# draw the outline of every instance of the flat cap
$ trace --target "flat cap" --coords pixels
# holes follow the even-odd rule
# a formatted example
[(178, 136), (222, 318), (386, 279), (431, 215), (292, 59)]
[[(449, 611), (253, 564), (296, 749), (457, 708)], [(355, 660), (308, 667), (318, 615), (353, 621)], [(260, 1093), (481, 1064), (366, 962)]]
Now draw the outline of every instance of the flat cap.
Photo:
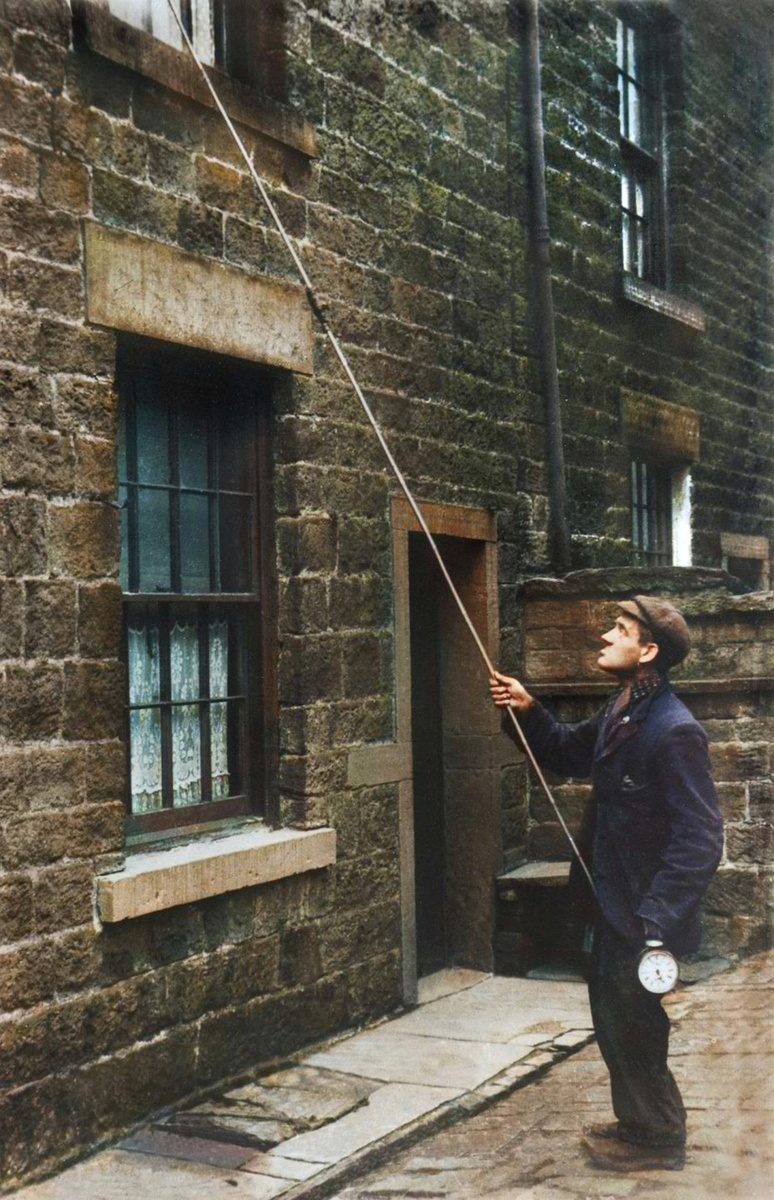
[(671, 602), (662, 598), (639, 595), (619, 603), (621, 610), (646, 625), (659, 648), (660, 658), (658, 665), (668, 669), (680, 663), (688, 654), (691, 646), (689, 629), (682, 614)]

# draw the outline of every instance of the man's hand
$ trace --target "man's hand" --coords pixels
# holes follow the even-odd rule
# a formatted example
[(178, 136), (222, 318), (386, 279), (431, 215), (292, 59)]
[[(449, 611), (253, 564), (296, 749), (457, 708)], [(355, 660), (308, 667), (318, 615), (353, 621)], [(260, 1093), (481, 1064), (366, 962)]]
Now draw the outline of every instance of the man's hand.
[(533, 698), (526, 690), (517, 679), (495, 672), (490, 681), (490, 692), (495, 705), (502, 708), (511, 707), (520, 713), (525, 713), (532, 707), (535, 702)]

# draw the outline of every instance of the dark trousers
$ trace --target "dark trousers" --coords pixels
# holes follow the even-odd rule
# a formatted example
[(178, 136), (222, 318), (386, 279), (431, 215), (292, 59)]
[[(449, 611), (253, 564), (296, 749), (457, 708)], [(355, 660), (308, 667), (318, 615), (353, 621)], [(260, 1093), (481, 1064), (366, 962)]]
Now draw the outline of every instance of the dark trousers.
[(686, 1114), (680, 1092), (667, 1064), (670, 1023), (659, 996), (646, 992), (636, 975), (637, 952), (602, 919), (598, 919), (595, 929), (589, 983), (591, 1013), (600, 1051), (610, 1073), (613, 1109), (620, 1124), (635, 1141), (677, 1144), (684, 1142)]

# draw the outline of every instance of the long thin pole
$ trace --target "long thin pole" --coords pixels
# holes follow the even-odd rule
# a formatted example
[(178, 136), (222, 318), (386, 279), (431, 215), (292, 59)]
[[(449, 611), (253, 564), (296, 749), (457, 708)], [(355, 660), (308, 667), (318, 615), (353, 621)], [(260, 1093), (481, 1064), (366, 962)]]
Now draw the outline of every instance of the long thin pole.
[[(329, 325), (304, 265), (288, 235), (264, 184), (198, 56), (172, 0), (167, 1), (187, 47), (203, 78), (217, 108), (225, 122), (244, 160), (262, 199), (297, 269), (314, 312), (339, 361), (378, 440), (382, 450), (427, 540), (458, 609), (474, 640), (491, 679), (496, 673), (487, 651), (459, 595), (425, 519), (394, 457), (379, 425), (363, 393), (346, 356)], [(588, 868), (556, 803), (541, 769), (527, 741), (513, 710), (510, 706), (507, 710), (520, 743), (593, 890), (594, 884)]]

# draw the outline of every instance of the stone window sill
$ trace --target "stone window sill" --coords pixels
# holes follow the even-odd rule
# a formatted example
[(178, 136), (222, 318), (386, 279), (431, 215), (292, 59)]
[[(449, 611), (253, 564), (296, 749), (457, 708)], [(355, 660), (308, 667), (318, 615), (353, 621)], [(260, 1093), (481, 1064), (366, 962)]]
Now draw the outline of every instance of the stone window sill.
[[(146, 32), (122, 22), (95, 0), (73, 0), (72, 4), (76, 30), (91, 51), (140, 74), (213, 110), (214, 103), (190, 54), (168, 45)], [(233, 120), (298, 152), (308, 158), (316, 157), (315, 135), (313, 126), (295, 111), (258, 93), (255, 89), (234, 79), (218, 68), (210, 67), (208, 71), (226, 108)]]
[(684, 325), (699, 332), (704, 332), (706, 328), (706, 317), (704, 311), (698, 305), (688, 301), (630, 274), (624, 273), (622, 277), (622, 292), (624, 298), (634, 304), (641, 306)]
[(101, 922), (113, 923), (273, 881), (293, 875), (330, 866), (336, 860), (336, 832), (330, 828), (303, 831), (292, 829), (273, 830), (262, 825), (245, 829), (215, 840), (197, 841), (164, 849), (147, 850), (130, 855), (121, 871), (96, 877), (97, 910)]

